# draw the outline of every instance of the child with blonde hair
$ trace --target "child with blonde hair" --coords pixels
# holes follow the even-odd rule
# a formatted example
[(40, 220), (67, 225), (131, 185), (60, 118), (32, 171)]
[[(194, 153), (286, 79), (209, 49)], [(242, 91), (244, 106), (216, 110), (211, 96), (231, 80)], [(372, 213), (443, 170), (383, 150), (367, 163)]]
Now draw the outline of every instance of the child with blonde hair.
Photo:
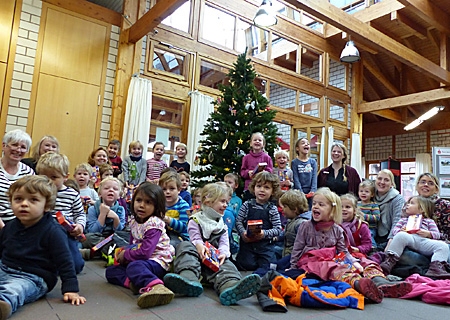
[[(243, 278), (233, 263), (229, 261), (230, 255), (227, 228), (223, 221), (222, 217), (232, 193), (230, 187), (212, 183), (203, 187), (202, 198), (202, 209), (191, 217), (188, 226), (190, 241), (183, 241), (176, 247), (176, 258), (174, 264), (174, 273), (167, 274), (164, 278), (165, 285), (176, 293), (192, 296), (198, 296), (204, 291), (200, 281), (200, 277), (213, 285), (215, 290), (219, 295), (221, 304), (228, 306), (234, 304), (238, 301), (254, 295), (260, 289), (260, 277), (254, 273)], [(202, 260), (211, 255), (206, 245), (206, 241), (219, 250), (217, 258), (219, 265), (219, 270), (215, 271), (201, 264)]]
[(289, 168), (287, 166), (289, 162), (289, 154), (285, 150), (281, 150), (276, 151), (274, 155), (277, 166), (273, 168), (273, 173), (279, 177), (281, 190), (286, 191), (294, 186), (293, 179), (293, 171)]
[[(264, 170), (255, 176), (249, 186), (249, 189), (256, 197), (247, 201), (243, 204), (236, 219), (236, 227), (240, 235), (239, 251), (236, 257), (236, 263), (239, 269), (244, 270), (255, 270), (259, 267), (269, 264), (276, 261), (274, 238), (279, 236), (282, 231), (280, 217), (277, 207), (270, 201), (277, 198), (281, 192), (279, 184), (279, 180), (277, 176)], [(262, 224), (260, 233), (250, 234), (248, 225), (250, 220), (261, 220)]]
[[(272, 158), (264, 150), (265, 145), (266, 141), (264, 137), (261, 132), (257, 132), (252, 134), (250, 141), (250, 152), (242, 158), (242, 162), (240, 174), (244, 181), (244, 200), (249, 200), (252, 196), (248, 189), (249, 185), (253, 178), (253, 177), (259, 172), (255, 170), (262, 170), (271, 173), (273, 172), (273, 165)], [(261, 167), (258, 165), (264, 163), (267, 165), (265, 167)]]
[(100, 199), (92, 206), (88, 210), (86, 228), (86, 235), (87, 241), (83, 242), (83, 248), (91, 248), (96, 244), (105, 238), (116, 232), (124, 229), (126, 218), (125, 210), (118, 202), (122, 188), (122, 184), (118, 179), (111, 176), (102, 180), (99, 187), (99, 195)]
[[(431, 218), (434, 212), (434, 204), (430, 199), (420, 196), (413, 196), (407, 202), (405, 208), (405, 213), (407, 217), (401, 218), (394, 227), (392, 232), (394, 236), (386, 249), (386, 259), (380, 264), (385, 274), (389, 274), (394, 266), (399, 260), (405, 248), (407, 247), (427, 256), (431, 256), (431, 263), (425, 276), (440, 279), (450, 279), (450, 274), (446, 269), (449, 252), (449, 247), (445, 242), (440, 240), (440, 232), (436, 225), (435, 221)], [(408, 231), (406, 227), (410, 216), (418, 215), (421, 221), (419, 230)]]
[(136, 190), (132, 202), (131, 209), (133, 217), (130, 223), (130, 245), (117, 250), (116, 257), (118, 265), (110, 266), (106, 269), (106, 279), (110, 283), (128, 288), (140, 294), (137, 301), (137, 305), (142, 308), (147, 308), (170, 303), (175, 294), (165, 286), (162, 280), (169, 269), (173, 260), (174, 250), (166, 233), (164, 221), (165, 203), (163, 190), (157, 185), (144, 181)]
[(87, 208), (91, 205), (95, 204), (96, 201), (99, 200), (98, 193), (94, 189), (90, 188), (89, 183), (91, 181), (93, 172), (92, 166), (87, 163), (81, 163), (75, 167), (74, 173), (74, 177), (79, 186), (80, 192), (80, 197), (82, 201), (86, 214), (87, 212)]
[[(292, 269), (302, 269), (319, 277), (323, 280), (334, 280), (343, 281), (349, 284), (357, 291), (373, 302), (380, 303), (384, 296), (381, 286), (376, 286), (385, 280), (383, 273), (378, 265), (373, 261), (362, 258), (359, 261), (349, 253), (343, 230), (339, 225), (342, 221), (342, 205), (340, 197), (328, 188), (324, 187), (317, 190), (313, 198), (312, 215), (312, 220), (301, 224), (296, 237), (290, 263)], [(391, 291), (388, 296), (399, 297), (409, 292), (411, 287), (401, 284), (395, 284), (387, 287), (386, 291)]]
[(364, 220), (363, 215), (358, 206), (356, 197), (353, 195), (348, 193), (341, 196), (342, 212), (343, 220), (341, 225), (346, 233), (347, 239), (350, 243), (349, 250), (352, 254), (358, 253), (363, 255), (365, 257), (370, 251), (372, 246), (371, 243), (371, 237), (368, 223)]
[(143, 152), (143, 144), (139, 141), (131, 141), (128, 149), (129, 155), (124, 158), (122, 164), (122, 168), (124, 180), (127, 188), (129, 188), (132, 186), (137, 186), (142, 183), (146, 181), (147, 163), (145, 159), (142, 154)]
[(55, 202), (54, 212), (60, 211), (66, 219), (74, 223), (73, 231), (67, 233), (67, 241), (75, 266), (75, 270), (77, 274), (81, 272), (84, 266), (84, 262), (78, 248), (78, 242), (77, 237), (83, 234), (86, 223), (86, 217), (79, 193), (73, 189), (64, 185), (64, 183), (67, 179), (69, 174), (69, 160), (65, 155), (52, 152), (46, 152), (39, 160), (36, 167), (39, 173), (48, 177), (55, 185), (57, 189), (56, 204)]
[(374, 183), (370, 180), (365, 180), (360, 183), (358, 193), (360, 200), (358, 203), (358, 206), (361, 211), (363, 215), (363, 219), (368, 223), (371, 236), (372, 249), (378, 247), (375, 240), (377, 236), (378, 221), (380, 220), (380, 209), (377, 203), (372, 199), (375, 195), (375, 187)]
[(170, 167), (174, 168), (177, 172), (181, 172), (184, 171), (188, 173), (190, 172), (190, 165), (186, 160), (187, 150), (187, 146), (183, 143), (179, 143), (176, 147), (175, 151), (177, 158), (178, 159), (174, 159), (170, 164)]
[[(0, 276), (2, 283), (0, 287), (0, 319), (6, 319), (20, 307), (27, 303), (34, 302), (52, 290), (56, 286), (58, 274), (61, 279), (61, 289), (65, 302), (69, 302), (73, 305), (85, 304), (86, 299), (78, 294), (79, 289), (72, 259), (70, 255), (65, 233), (53, 218), (51, 212), (55, 204), (56, 187), (46, 176), (32, 176), (19, 178), (8, 190), (8, 195), (13, 212), (16, 218), (5, 226), (0, 236), (0, 254), (2, 258), (0, 262)], [(28, 209), (29, 213), (24, 215), (22, 211)]]

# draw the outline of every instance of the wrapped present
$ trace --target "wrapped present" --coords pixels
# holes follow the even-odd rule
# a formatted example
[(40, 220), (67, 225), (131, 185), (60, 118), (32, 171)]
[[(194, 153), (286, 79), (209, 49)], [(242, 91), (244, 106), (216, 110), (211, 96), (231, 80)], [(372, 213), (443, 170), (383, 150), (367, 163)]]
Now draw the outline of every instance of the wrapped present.
[(220, 253), (219, 250), (212, 245), (208, 242), (205, 242), (205, 246), (207, 249), (206, 257), (202, 260), (203, 265), (204, 264), (213, 271), (215, 272), (219, 271), (220, 265), (220, 261), (218, 257)]

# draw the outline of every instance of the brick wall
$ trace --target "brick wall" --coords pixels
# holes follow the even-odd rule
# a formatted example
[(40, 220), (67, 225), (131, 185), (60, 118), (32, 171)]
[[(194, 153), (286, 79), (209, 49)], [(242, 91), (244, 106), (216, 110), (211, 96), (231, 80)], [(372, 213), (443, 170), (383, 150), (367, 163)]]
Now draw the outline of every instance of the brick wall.
[(344, 65), (339, 62), (332, 59), (330, 59), (329, 80), (329, 85), (340, 89), (345, 90), (345, 83), (346, 69)]
[[(9, 97), (8, 110), (5, 131), (16, 129), (26, 130), (28, 122), (28, 117), (32, 87), (32, 83), (36, 54), (38, 37), (42, 7), (42, 0), (23, 0), (22, 10), (20, 20), (12, 80), (11, 92)], [(111, 109), (113, 97), (114, 84), (117, 54), (118, 54), (119, 28), (113, 25), (111, 32), (111, 36), (107, 67), (104, 101), (102, 113), (102, 120), (100, 132), (100, 146), (107, 146), (110, 127)]]
[(430, 131), (430, 146), (433, 147), (450, 147), (450, 129), (445, 130)]
[(415, 158), (417, 153), (423, 153), (427, 152), (426, 148), (427, 144), (427, 137), (426, 132), (420, 132), (416, 133), (409, 133), (395, 136), (395, 159)]
[(365, 139), (365, 152), (364, 156), (366, 161), (375, 161), (384, 160), (391, 156), (392, 156), (392, 136), (384, 136), (386, 137), (369, 138)]
[(292, 89), (285, 87), (271, 81), (270, 86), (270, 104), (282, 108), (288, 108), (295, 107), (296, 95), (296, 91)]
[(20, 18), (19, 28), (14, 65), (14, 69), (12, 77), (12, 83), (10, 97), (8, 105), (8, 111), (6, 123), (6, 131), (17, 129), (26, 130), (27, 125), (32, 85), (32, 81), (34, 69), (40, 20), (42, 4), (41, 0), (23, 0), (22, 11)]
[(321, 58), (319, 58), (319, 59), (313, 62), (313, 64), (312, 68), (309, 68), (302, 65), (301, 71), (301, 75), (303, 75), (310, 78), (315, 80), (320, 81), (320, 67), (319, 62)]

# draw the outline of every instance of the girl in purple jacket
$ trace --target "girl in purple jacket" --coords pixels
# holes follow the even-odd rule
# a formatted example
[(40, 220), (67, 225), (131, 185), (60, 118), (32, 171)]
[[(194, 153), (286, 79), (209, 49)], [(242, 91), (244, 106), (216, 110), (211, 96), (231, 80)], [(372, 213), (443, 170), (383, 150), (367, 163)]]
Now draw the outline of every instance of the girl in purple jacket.
[(116, 250), (115, 258), (117, 265), (111, 266), (106, 269), (106, 278), (109, 283), (123, 286), (139, 293), (137, 303), (139, 307), (146, 308), (170, 303), (174, 296), (173, 292), (164, 286), (162, 279), (167, 272), (175, 252), (166, 233), (164, 219), (165, 211), (165, 196), (163, 190), (157, 185), (144, 181), (136, 190), (133, 196), (131, 207), (133, 217), (130, 223), (130, 245)]
[[(252, 195), (247, 191), (250, 183), (252, 179), (258, 172), (263, 171), (273, 172), (273, 163), (272, 159), (264, 149), (266, 143), (265, 139), (261, 132), (257, 132), (252, 134), (250, 141), (250, 152), (243, 157), (240, 173), (245, 182), (244, 189), (245, 192), (244, 197), (244, 201), (249, 199)], [(265, 164), (265, 166), (261, 166), (260, 164)]]

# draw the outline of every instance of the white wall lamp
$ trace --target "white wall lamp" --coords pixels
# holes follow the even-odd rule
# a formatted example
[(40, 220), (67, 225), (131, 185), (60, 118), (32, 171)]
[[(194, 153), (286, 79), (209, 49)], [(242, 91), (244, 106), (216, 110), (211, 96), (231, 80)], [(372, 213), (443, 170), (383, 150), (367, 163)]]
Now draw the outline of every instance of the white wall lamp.
[(350, 63), (358, 62), (360, 59), (360, 54), (353, 41), (349, 40), (346, 44), (341, 54), (340, 59), (341, 62)]
[(277, 24), (277, 20), (276, 15), (272, 7), (272, 2), (269, 0), (263, 0), (261, 5), (258, 9), (253, 20), (255, 25), (263, 27), (269, 27)]
[(415, 128), (424, 122), (424, 121), (429, 119), (435, 115), (440, 111), (441, 111), (446, 107), (442, 106), (437, 106), (435, 107), (434, 107), (422, 115), (418, 118), (411, 122), (411, 123), (404, 127), (404, 131), (405, 129), (407, 131)]

